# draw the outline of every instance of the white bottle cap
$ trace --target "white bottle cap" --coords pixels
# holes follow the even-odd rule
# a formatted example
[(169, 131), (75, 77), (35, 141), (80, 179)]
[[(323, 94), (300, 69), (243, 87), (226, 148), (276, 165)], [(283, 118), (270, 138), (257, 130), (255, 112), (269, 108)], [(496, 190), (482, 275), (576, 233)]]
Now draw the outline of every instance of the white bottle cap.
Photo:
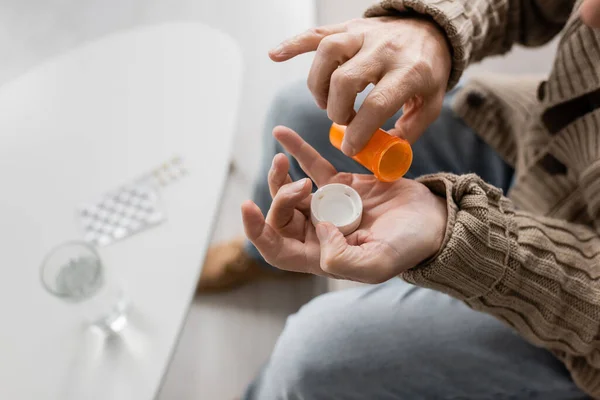
[(343, 184), (329, 184), (318, 189), (313, 195), (311, 203), (311, 220), (314, 226), (321, 222), (330, 222), (340, 230), (343, 235), (348, 235), (356, 230), (361, 223), (363, 208), (362, 201), (359, 194), (351, 187)]

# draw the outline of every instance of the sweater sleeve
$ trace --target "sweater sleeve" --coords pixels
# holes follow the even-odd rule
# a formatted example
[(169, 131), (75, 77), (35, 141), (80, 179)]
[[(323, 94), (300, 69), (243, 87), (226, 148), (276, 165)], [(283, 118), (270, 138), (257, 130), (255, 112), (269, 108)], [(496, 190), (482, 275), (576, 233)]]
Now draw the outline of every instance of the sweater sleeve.
[(383, 0), (365, 11), (365, 17), (400, 15), (414, 13), (429, 15), (445, 32), (453, 50), (453, 68), (450, 79), (450, 88), (456, 84), (465, 68), (471, 63), (492, 55), (502, 54), (510, 50), (514, 42), (529, 46), (540, 46), (558, 34), (565, 24), (575, 4), (575, 0)]
[(588, 227), (563, 221), (515, 211), (510, 200), (503, 196), (501, 190), (487, 184), (474, 175), (437, 174), (423, 177), (419, 180), (433, 192), (447, 199), (448, 221), (444, 242), (439, 252), (432, 260), (403, 274), (402, 278), (411, 283), (443, 292), (461, 300), (474, 309), (490, 314), (510, 325), (533, 344), (547, 348), (556, 354), (572, 371), (574, 380), (596, 397), (600, 397), (600, 285), (600, 237), (596, 231)]

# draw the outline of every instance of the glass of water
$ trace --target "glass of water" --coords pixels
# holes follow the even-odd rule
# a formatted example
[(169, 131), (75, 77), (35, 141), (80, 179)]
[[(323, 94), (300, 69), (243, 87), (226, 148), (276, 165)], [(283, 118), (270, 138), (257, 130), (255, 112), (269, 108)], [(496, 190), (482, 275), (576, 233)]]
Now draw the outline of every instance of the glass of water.
[(113, 282), (107, 280), (106, 272), (100, 257), (95, 248), (84, 242), (67, 242), (53, 249), (46, 257), (41, 266), (41, 280), (44, 287), (49, 293), (69, 303), (77, 304), (84, 312), (90, 324), (107, 334), (116, 334), (126, 326), (128, 304), (120, 287)]

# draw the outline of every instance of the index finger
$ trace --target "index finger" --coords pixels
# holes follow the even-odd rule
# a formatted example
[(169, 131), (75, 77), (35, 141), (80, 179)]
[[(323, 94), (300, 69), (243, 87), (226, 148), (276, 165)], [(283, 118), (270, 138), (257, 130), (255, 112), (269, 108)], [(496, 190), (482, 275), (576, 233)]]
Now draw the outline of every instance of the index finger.
[(302, 33), (284, 41), (268, 53), (272, 60), (279, 62), (286, 61), (296, 56), (309, 52), (316, 51), (321, 41), (326, 37), (338, 33), (346, 32), (346, 24), (338, 24), (319, 27), (310, 29)]
[(287, 127), (279, 126), (274, 129), (273, 135), (281, 144), (298, 162), (303, 170), (313, 181), (319, 187), (329, 183), (333, 177), (338, 173), (335, 167), (324, 158), (311, 146), (306, 142), (295, 132)]
[(353, 156), (362, 150), (375, 132), (404, 105), (405, 102), (415, 94), (415, 86), (410, 77), (403, 73), (386, 74), (369, 94), (350, 123), (347, 127), (342, 146), (342, 150), (346, 155)]

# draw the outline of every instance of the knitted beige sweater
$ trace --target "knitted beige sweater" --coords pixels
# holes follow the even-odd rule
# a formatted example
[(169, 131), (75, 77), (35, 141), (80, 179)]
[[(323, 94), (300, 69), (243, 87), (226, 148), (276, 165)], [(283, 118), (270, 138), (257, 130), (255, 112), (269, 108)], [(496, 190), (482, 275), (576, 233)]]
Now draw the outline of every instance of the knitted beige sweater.
[(472, 82), (463, 89), (455, 103), (457, 113), (516, 168), (517, 180), (508, 197), (473, 175), (435, 174), (421, 179), (432, 191), (447, 198), (449, 217), (443, 246), (433, 260), (404, 274), (403, 278), (412, 283), (445, 292), (466, 302), (470, 307), (490, 314), (510, 325), (529, 341), (552, 351), (569, 369), (575, 382), (592, 397), (600, 398), (600, 236), (597, 230), (600, 226), (600, 33), (583, 25), (575, 13), (581, 1), (557, 0), (386, 0), (368, 10), (366, 16), (418, 13), (429, 15), (444, 29), (453, 48), (453, 68), (451, 84), (455, 83), (469, 64), (490, 55), (507, 52), (515, 42), (531, 46), (543, 44), (563, 30), (552, 72), (545, 80), (521, 77), (486, 77)]

